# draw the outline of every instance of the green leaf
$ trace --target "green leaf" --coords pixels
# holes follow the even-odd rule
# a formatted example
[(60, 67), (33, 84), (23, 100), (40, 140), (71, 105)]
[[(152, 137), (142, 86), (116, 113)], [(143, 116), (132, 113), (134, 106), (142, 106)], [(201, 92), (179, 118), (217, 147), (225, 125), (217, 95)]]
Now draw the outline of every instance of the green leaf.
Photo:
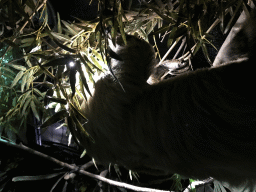
[(88, 56), (81, 54), (83, 53), (79, 53), (79, 56), (81, 60), (84, 64), (87, 70), (91, 71), (89, 72), (93, 74), (93, 72), (89, 65), (87, 63), (92, 64), (90, 65), (94, 66), (93, 63), (91, 63), (91, 61), (86, 57)]
[[(80, 91), (86, 101), (87, 101), (87, 97), (85, 92), (83, 82), (81, 78), (81, 74), (79, 80)], [(87, 86), (88, 86), (88, 85), (87, 84)]]
[(207, 48), (205, 44), (206, 43), (202, 43), (202, 49), (205, 57), (210, 65), (212, 65), (212, 61), (210, 59), (209, 54), (207, 50)]
[(58, 25), (57, 29), (58, 27), (58, 33), (62, 34), (60, 33), (62, 33), (62, 29), (61, 25), (60, 16), (58, 12), (57, 13), (57, 18), (58, 22), (57, 27)]
[(94, 59), (96, 58), (92, 55), (91, 54), (90, 59), (91, 59), (93, 64), (95, 65), (93, 66), (96, 66), (99, 71), (103, 72), (102, 66), (101, 66), (97, 60), (98, 59)]
[[(93, 49), (92, 50), (93, 56), (94, 54), (96, 58), (103, 62), (102, 55), (100, 53), (99, 54), (97, 50)], [(100, 69), (103, 69), (101, 68), (103, 67), (99, 66)]]
[(56, 113), (44, 122), (41, 126), (41, 128), (45, 128), (63, 119), (68, 116), (68, 112), (66, 110), (62, 110)]
[(36, 108), (36, 106), (33, 100), (31, 100), (30, 105), (31, 108), (34, 116), (35, 116), (38, 121), (40, 121), (40, 118), (38, 112)]
[(29, 96), (26, 101), (24, 105), (23, 104), (22, 115), (25, 116), (26, 114), (26, 110), (32, 99), (32, 98), (33, 97)]
[(77, 62), (77, 68), (81, 78), (83, 85), (91, 97), (92, 95), (90, 91), (89, 86), (88, 86), (86, 78), (83, 71), (82, 72), (81, 63), (79, 62)]
[(66, 172), (61, 172), (57, 173), (43, 175), (31, 176), (21, 176), (13, 177), (12, 180), (13, 182), (26, 181), (34, 181), (41, 180), (50, 179), (60, 176), (58, 175), (62, 175)]
[(57, 41), (59, 40), (53, 39), (54, 42), (61, 48), (67, 51), (72, 53), (76, 53), (76, 50), (73, 49), (68, 47), (68, 46), (65, 45), (59, 42)]
[(75, 68), (73, 66), (70, 70), (69, 76), (70, 84), (72, 92), (72, 97), (73, 97), (76, 91), (76, 72), (77, 72)]
[(76, 26), (82, 29), (86, 32), (91, 32), (92, 30), (92, 28), (87, 25), (89, 24), (83, 25), (85, 24), (75, 23), (74, 23)]
[(73, 28), (75, 28), (67, 22), (63, 20), (61, 22), (63, 23), (68, 30), (70, 34), (74, 36), (78, 34)]
[(21, 103), (23, 102), (19, 100), (26, 100), (29, 95), (31, 94), (32, 90), (30, 90), (20, 96), (18, 100), (18, 102), (22, 102)]
[(32, 67), (32, 65), (30, 61), (28, 56), (24, 56), (25, 61), (28, 66), (28, 67)]
[(83, 136), (84, 135), (91, 139), (92, 142), (96, 142), (94, 140), (90, 135), (84, 128), (75, 115), (72, 115), (71, 117), (75, 124), (78, 132), (78, 134)]
[[(3, 67), (2, 65), (1, 70), (11, 73), (12, 75), (16, 75), (16, 73), (11, 70), (11, 69), (7, 67)], [(6, 75), (4, 74), (3, 74), (4, 76)], [(4, 71), (4, 73), (5, 73), (5, 72)]]
[(35, 71), (31, 70), (30, 71), (28, 74), (27, 81), (26, 79), (26, 83), (27, 91), (29, 89), (31, 84), (33, 83), (34, 78), (33, 74), (34, 72)]
[(13, 81), (10, 87), (12, 88), (16, 85), (23, 75), (25, 73), (22, 71), (20, 71), (16, 76)]
[(50, 32), (51, 35), (61, 41), (66, 41), (70, 42), (71, 40), (69, 36), (54, 32)]
[(47, 99), (51, 100), (50, 101), (62, 104), (66, 105), (67, 103), (68, 102), (64, 99), (53, 97), (47, 96)]
[(81, 118), (87, 121), (89, 120), (82, 114), (84, 113), (82, 113), (78, 110), (77, 109), (71, 102), (70, 105), (70, 106), (72, 110), (74, 115), (77, 117), (79, 117), (79, 120)]
[(33, 88), (33, 91), (43, 98), (44, 98), (45, 94), (44, 94), (37, 89), (38, 88)]
[(23, 71), (27, 70), (26, 67), (25, 67), (21, 65), (9, 64), (4, 64), (10, 66), (18, 70)]
[(24, 88), (26, 84), (27, 80), (29, 74), (27, 73), (23, 76), (21, 84), (21, 92), (23, 93), (24, 92)]

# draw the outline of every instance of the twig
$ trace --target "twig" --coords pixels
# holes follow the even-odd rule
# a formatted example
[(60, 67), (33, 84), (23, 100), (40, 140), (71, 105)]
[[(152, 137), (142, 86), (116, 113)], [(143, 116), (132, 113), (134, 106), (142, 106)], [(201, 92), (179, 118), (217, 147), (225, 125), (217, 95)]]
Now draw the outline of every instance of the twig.
[(173, 192), (175, 191), (170, 191), (154, 189), (150, 188), (139, 187), (124, 183), (111, 180), (95, 174), (79, 169), (79, 167), (75, 165), (71, 165), (67, 163), (60, 161), (57, 159), (45, 154), (30, 148), (26, 146), (21, 144), (19, 145), (8, 142), (3, 142), (5, 141), (0, 140), (0, 143), (12, 147), (25, 151), (43, 158), (48, 160), (63, 167), (67, 168), (70, 170), (77, 171), (82, 174), (90, 177), (94, 179), (99, 180), (108, 184), (113, 185), (119, 187), (125, 188), (130, 190), (144, 192)]
[(161, 60), (158, 65), (159, 65), (166, 59), (170, 52), (174, 49), (177, 44), (182, 38), (182, 36), (180, 37), (174, 42), (170, 48), (165, 54), (163, 58)]

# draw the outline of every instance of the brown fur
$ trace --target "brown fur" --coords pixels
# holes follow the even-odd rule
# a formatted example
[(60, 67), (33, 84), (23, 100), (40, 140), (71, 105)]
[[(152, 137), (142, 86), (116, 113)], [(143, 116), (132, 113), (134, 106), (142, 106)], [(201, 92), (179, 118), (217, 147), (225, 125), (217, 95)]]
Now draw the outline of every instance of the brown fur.
[(151, 72), (152, 68), (155, 64), (153, 47), (146, 42), (129, 35), (126, 46), (122, 43), (121, 38), (117, 39), (118, 45), (113, 50), (122, 60), (111, 59), (114, 72), (124, 89), (108, 74), (98, 81), (95, 86), (95, 92), (86, 107), (85, 113), (89, 121), (84, 127), (94, 139), (94, 143), (85, 137), (85, 147), (87, 151), (98, 163), (105, 164), (111, 163), (121, 165), (135, 171), (158, 175), (163, 175), (173, 173), (178, 173), (185, 176), (203, 179), (211, 176), (219, 180), (228, 182), (234, 185), (239, 185), (248, 182), (248, 185), (254, 183), (256, 176), (256, 94), (254, 88), (255, 77), (253, 77), (255, 66), (251, 60), (238, 60), (219, 67), (204, 69), (182, 75), (149, 86), (146, 81)]

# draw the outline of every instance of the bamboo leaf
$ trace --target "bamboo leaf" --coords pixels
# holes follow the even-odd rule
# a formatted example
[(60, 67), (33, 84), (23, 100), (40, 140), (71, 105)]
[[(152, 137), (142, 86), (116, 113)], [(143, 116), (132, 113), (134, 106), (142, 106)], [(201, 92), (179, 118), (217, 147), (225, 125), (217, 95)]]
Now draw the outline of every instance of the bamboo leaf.
[(36, 108), (36, 106), (33, 99), (32, 101), (31, 99), (30, 106), (31, 108), (34, 116), (35, 116), (38, 121), (40, 121), (40, 118), (38, 112)]
[(212, 61), (210, 59), (209, 54), (207, 50), (207, 48), (205, 44), (206, 43), (202, 43), (202, 49), (205, 57), (210, 65), (212, 65)]
[(57, 25), (58, 33), (60, 33), (61, 35), (62, 31), (61, 22), (59, 12), (57, 12), (57, 21), (58, 21)]
[(68, 46), (65, 45), (59, 42), (57, 41), (59, 40), (53, 39), (54, 42), (61, 48), (67, 51), (72, 53), (76, 53), (76, 50), (73, 49), (68, 47)]
[(33, 97), (29, 96), (23, 106), (22, 113), (23, 116), (27, 115), (26, 114), (26, 110), (32, 99), (32, 98)]
[(91, 97), (92, 95), (90, 91), (89, 86), (88, 86), (86, 78), (83, 71), (82, 72), (81, 63), (79, 62), (77, 62), (77, 68), (81, 78), (83, 85), (86, 89), (87, 91), (90, 95)]
[(54, 97), (46, 96), (47, 98), (48, 99), (53, 102), (54, 102), (66, 105), (67, 103), (68, 102), (64, 99)]
[(25, 61), (28, 66), (28, 67), (32, 67), (32, 65), (30, 61), (28, 56), (24, 56)]
[(21, 92), (23, 93), (24, 92), (24, 88), (28, 77), (28, 73), (27, 73), (23, 76), (21, 84)]
[(93, 56), (94, 54), (96, 58), (103, 62), (103, 61), (102, 57), (100, 53), (97, 53), (99, 52), (94, 49), (92, 49)]
[(66, 110), (62, 110), (56, 113), (44, 122), (41, 126), (41, 128), (45, 128), (63, 119), (68, 116), (68, 112)]
[(13, 182), (26, 181), (34, 181), (41, 180), (50, 179), (60, 176), (58, 175), (62, 175), (66, 172), (61, 172), (57, 173), (44, 175), (30, 176), (21, 176), (13, 177), (12, 180)]
[(25, 38), (20, 41), (22, 44), (28, 43), (32, 44), (35, 40), (35, 37), (28, 37), (30, 38)]
[(91, 139), (92, 142), (96, 142), (94, 140), (90, 135), (84, 128), (83, 126), (79, 121), (75, 115), (72, 115), (71, 117), (75, 124), (78, 132), (78, 135), (82, 135), (83, 136), (84, 135)]
[(12, 67), (18, 70), (23, 71), (27, 70), (26, 67), (25, 67), (21, 65), (10, 64), (6, 63), (7, 64), (4, 64)]
[(17, 114), (18, 110), (17, 108), (12, 108), (6, 113), (6, 117), (11, 118), (12, 116)]
[(70, 70), (69, 76), (70, 84), (72, 92), (72, 97), (73, 97), (76, 91), (76, 72), (77, 72), (75, 68), (73, 66)]
[(78, 110), (77, 109), (72, 103), (68, 103), (71, 105), (69, 105), (72, 109), (75, 116), (79, 117), (87, 121), (89, 120)]
[[(79, 80), (80, 91), (82, 94), (85, 100), (87, 101), (87, 97), (85, 92), (83, 82), (81, 76), (81, 74)], [(87, 84), (87, 86), (88, 86), (88, 85)]]
[(23, 103), (24, 102), (19, 100), (26, 100), (29, 95), (31, 94), (32, 90), (30, 90), (20, 96), (18, 100), (18, 102), (19, 102)]
[(80, 53), (79, 52), (79, 56), (81, 60), (85, 65), (85, 66), (90, 72), (91, 73), (93, 74), (93, 72), (89, 65), (87, 63), (91, 64), (93, 67), (93, 65), (89, 59), (88, 60), (87, 56)]
[(12, 88), (16, 85), (23, 75), (25, 73), (22, 71), (20, 71), (16, 76), (13, 81), (10, 87)]
[[(17, 74), (10, 69), (11, 68), (1, 66), (1, 70), (8, 72), (12, 75), (13, 75)], [(3, 72), (4, 77), (6, 75), (4, 73), (6, 72)]]
[(54, 32), (51, 31), (50, 34), (57, 39), (61, 41), (66, 41), (70, 42), (71, 40), (69, 36)]
[(33, 82), (34, 78), (33, 73), (35, 71), (31, 70), (30, 69), (30, 73), (29, 71), (26, 81), (26, 83), (27, 91), (30, 87), (30, 86)]
[(99, 71), (103, 72), (102, 66), (100, 65), (96, 58), (92, 55), (91, 54), (90, 59), (91, 59), (93, 64), (95, 65), (93, 66), (96, 66)]
[(74, 27), (67, 22), (63, 20), (61, 22), (63, 23), (70, 33), (70, 34), (74, 36), (78, 34), (78, 32), (77, 32), (73, 29)]
[(67, 119), (68, 128), (70, 131), (76, 144), (79, 146), (82, 144), (80, 143), (84, 141), (83, 140), (82, 136), (78, 134), (75, 128), (75, 123), (74, 123), (72, 118), (69, 116), (65, 119)]
[(45, 94), (44, 94), (37, 89), (38, 88), (33, 88), (33, 91), (43, 98), (44, 98)]
[(74, 23), (76, 26), (82, 29), (86, 32), (90, 32), (94, 30), (86, 24), (86, 25), (81, 24), (77, 23)]

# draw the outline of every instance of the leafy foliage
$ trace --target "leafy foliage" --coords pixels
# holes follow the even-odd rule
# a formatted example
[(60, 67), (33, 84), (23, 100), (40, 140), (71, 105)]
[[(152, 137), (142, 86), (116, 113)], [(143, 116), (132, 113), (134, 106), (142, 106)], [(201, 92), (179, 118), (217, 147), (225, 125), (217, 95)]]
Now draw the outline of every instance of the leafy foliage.
[[(19, 126), (12, 127), (18, 133), (20, 126), (26, 127), (29, 117), (33, 116), (40, 122), (44, 121), (43, 127), (69, 116), (69, 124), (78, 127), (79, 132), (87, 133), (81, 126), (87, 120), (82, 114), (81, 107), (82, 101), (87, 100), (93, 89), (93, 85), (99, 76), (107, 70), (106, 33), (108, 29), (113, 40), (119, 31), (125, 41), (125, 33), (136, 35), (148, 40), (149, 36), (161, 35), (161, 38), (167, 38), (167, 46), (175, 45), (185, 37), (187, 47), (180, 47), (186, 53), (178, 59), (187, 61), (201, 49), (210, 64), (211, 62), (207, 49), (207, 44), (211, 44), (212, 36), (208, 34), (219, 23), (223, 32), (228, 32), (241, 10), (248, 11), (244, 1), (218, 1), (214, 0), (194, 1), (185, 0), (175, 1), (164, 1), (158, 0), (148, 2), (144, 0), (139, 6), (132, 1), (123, 1), (117, 0), (107, 1), (99, 1), (99, 17), (91, 21), (83, 21), (78, 18), (76, 22), (69, 22), (61, 20), (58, 13), (56, 26), (50, 27), (48, 22), (47, 1), (18, 1), (7, 0), (0, 3), (2, 22), (1, 42), (9, 45), (2, 48), (1, 74), (4, 78), (1, 80), (2, 90), (10, 90), (1, 92), (1, 98), (9, 98), (7, 106), (2, 104), (1, 123), (4, 124), (19, 120)], [(18, 48), (23, 51), (23, 56), (19, 58), (10, 58), (10, 51)], [(50, 118), (50, 112), (49, 107), (54, 108), (57, 114)], [(9, 78), (10, 84), (6, 84), (5, 78)], [(73, 130), (73, 135), (78, 136)], [(76, 118), (77, 114), (81, 118)]]
[[(33, 123), (33, 118), (42, 123), (41, 128), (45, 129), (50, 125), (61, 120), (65, 119), (71, 133), (77, 143), (83, 142), (81, 135), (89, 136), (82, 126), (87, 120), (83, 113), (83, 104), (93, 92), (94, 83), (105, 71), (109, 70), (108, 60), (106, 31), (110, 33), (110, 38), (114, 41), (117, 34), (120, 33), (125, 41), (125, 33), (139, 36), (146, 40), (158, 36), (162, 39), (167, 39), (167, 46), (171, 48), (163, 58), (156, 45), (157, 54), (160, 60), (164, 60), (176, 45), (180, 45), (179, 51), (184, 53), (177, 60), (188, 61), (201, 49), (207, 61), (211, 64), (211, 60), (208, 51), (208, 45), (215, 46), (211, 43), (214, 37), (209, 34), (216, 26), (220, 27), (223, 33), (228, 33), (241, 11), (248, 12), (248, 7), (243, 0), (199, 0), (195, 1), (187, 0), (160, 0), (150, 1), (142, 0), (140, 5), (131, 0), (112, 0), (108, 1), (102, 0), (98, 1), (99, 6), (98, 17), (90, 21), (85, 21), (77, 18), (75, 22), (63, 21), (57, 13), (57, 23), (53, 27), (49, 23), (49, 16), (47, 10), (47, 0), (40, 0), (36, 1), (30, 0), (5, 0), (0, 2), (0, 41), (1, 45), (0, 78), (0, 136), (15, 140), (15, 136), (25, 132), (28, 123)], [(15, 50), (20, 50), (23, 54), (19, 56), (14, 54)]]

